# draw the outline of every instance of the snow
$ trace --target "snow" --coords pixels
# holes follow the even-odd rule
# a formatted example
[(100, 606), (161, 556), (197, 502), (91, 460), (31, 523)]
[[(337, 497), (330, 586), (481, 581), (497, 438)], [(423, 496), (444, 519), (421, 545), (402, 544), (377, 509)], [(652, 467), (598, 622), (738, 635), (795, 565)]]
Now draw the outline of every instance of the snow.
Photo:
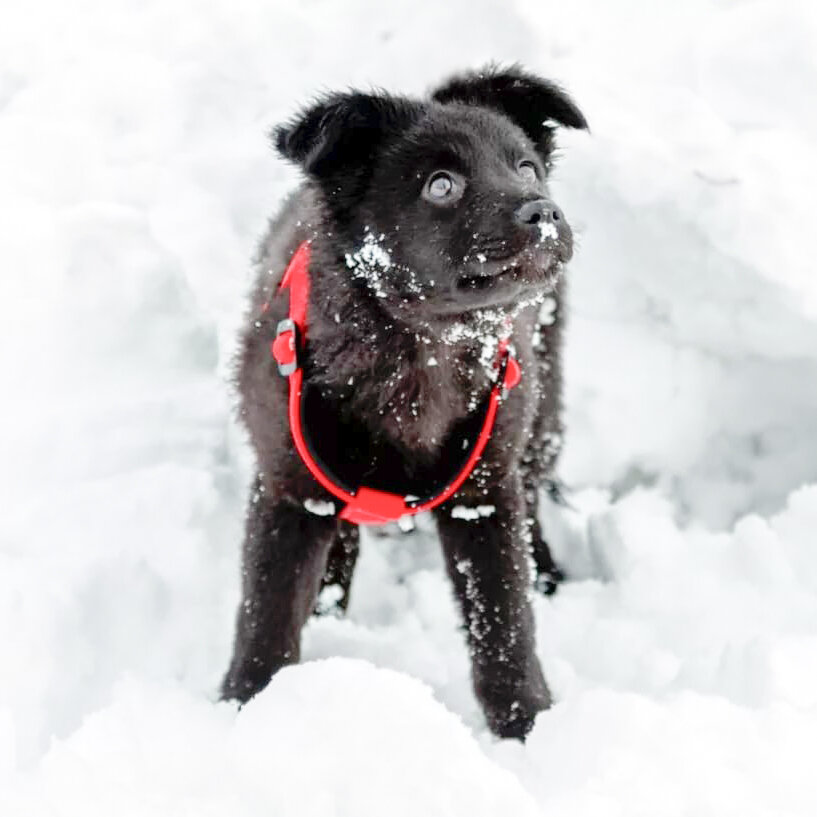
[(546, 242), (550, 239), (555, 240), (558, 238), (558, 230), (554, 223), (547, 222), (543, 222), (539, 224), (540, 240), (542, 242)]
[(351, 253), (346, 253), (345, 261), (353, 276), (362, 279), (377, 297), (384, 298), (388, 295), (383, 287), (383, 274), (388, 272), (394, 266), (389, 251), (383, 244), (384, 234), (376, 236), (368, 229), (364, 235), (360, 248)]
[[(0, 445), (0, 814), (450, 815), (541, 814), (550, 817), (814, 817), (817, 807), (817, 557), (817, 296), (813, 191), (817, 187), (816, 8), (809, 0), (573, 3), (397, 2), (373, 10), (369, 3), (159, 2), (33, 1), (0, 11), (0, 371), (4, 385)], [(294, 171), (272, 157), (265, 133), (319, 89), (374, 85), (419, 92), (448, 72), (491, 59), (521, 62), (565, 84), (586, 112), (593, 134), (564, 133), (552, 188), (578, 239), (567, 273), (570, 302), (566, 363), (566, 446), (562, 469), (571, 508), (546, 506), (544, 522), (569, 580), (553, 598), (534, 597), (539, 653), (557, 704), (538, 721), (526, 745), (491, 738), (469, 687), (467, 654), (440, 554), (425, 517), (412, 533), (366, 530), (347, 618), (316, 618), (305, 631), (303, 657), (241, 711), (215, 700), (228, 658), (239, 588), (240, 539), (253, 462), (233, 410), (230, 363), (251, 277), (249, 260), (271, 210), (297, 179)]]
[(478, 505), (474, 507), (470, 507), (458, 504), (452, 507), (451, 512), (452, 518), (455, 518), (472, 521), (476, 520), (482, 517), (491, 517), (495, 512), (496, 508), (492, 505)]
[[(228, 704), (215, 705), (172, 684), (152, 685), (144, 681), (124, 680), (115, 689), (115, 702), (90, 716), (67, 743), (53, 747), (44, 764), (32, 799), (46, 814), (49, 806), (64, 814), (88, 814), (103, 809), (123, 815), (168, 814), (220, 814), (370, 815), (387, 813), (397, 815), (458, 813), (455, 809), (480, 817), (492, 817), (506, 807), (525, 817), (536, 817), (535, 801), (513, 774), (488, 759), (461, 720), (434, 701), (431, 689), (408, 676), (361, 661), (337, 658), (282, 671), (265, 695), (257, 697), (236, 715)], [(9, 804), (15, 814), (22, 804), (14, 794)], [(417, 750), (433, 734), (433, 745)]]
[(319, 516), (330, 516), (335, 514), (336, 510), (335, 503), (327, 500), (322, 501), (320, 500), (308, 499), (304, 501), (304, 505), (307, 510), (312, 513)]

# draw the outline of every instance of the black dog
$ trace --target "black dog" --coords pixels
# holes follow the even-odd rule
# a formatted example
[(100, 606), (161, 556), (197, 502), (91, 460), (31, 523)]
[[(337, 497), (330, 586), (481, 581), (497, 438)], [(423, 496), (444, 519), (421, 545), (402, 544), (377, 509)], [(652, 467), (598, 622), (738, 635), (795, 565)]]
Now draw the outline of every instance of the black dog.
[(480, 461), (454, 495), (434, 510), (448, 569), (464, 616), (472, 659), (474, 687), (491, 729), (500, 736), (523, 737), (551, 698), (534, 651), (529, 562), (532, 553), (540, 580), (551, 590), (559, 576), (537, 522), (537, 488), (552, 471), (560, 446), (562, 267), (572, 254), (572, 232), (546, 189), (556, 125), (586, 129), (585, 118), (567, 95), (553, 84), (515, 69), (492, 69), (451, 79), (424, 101), (381, 93), (342, 93), (323, 97), (274, 133), (277, 151), (302, 167), (307, 179), (273, 223), (259, 255), (259, 278), (243, 340), (238, 376), (243, 418), (256, 451), (259, 471), (249, 506), (243, 557), (243, 599), (238, 612), (234, 657), (221, 689), (224, 697), (245, 701), (262, 688), (282, 665), (298, 661), (301, 628), (314, 609), (321, 583), (340, 583), (346, 601), (358, 547), (358, 526), (338, 517), (338, 498), (320, 485), (294, 446), (288, 402), (293, 383), (280, 375), (269, 348), (290, 312), (290, 295), (278, 286), (297, 248), (309, 241), (307, 319), (299, 337), (291, 330), (287, 355), (296, 346), (303, 379), (301, 414), (314, 460), (337, 483), (401, 495), (409, 506), (443, 491), (462, 467), (463, 450), (471, 450), (509, 360), (501, 340), (509, 334), (522, 374), (521, 383), (501, 400), (491, 435)]

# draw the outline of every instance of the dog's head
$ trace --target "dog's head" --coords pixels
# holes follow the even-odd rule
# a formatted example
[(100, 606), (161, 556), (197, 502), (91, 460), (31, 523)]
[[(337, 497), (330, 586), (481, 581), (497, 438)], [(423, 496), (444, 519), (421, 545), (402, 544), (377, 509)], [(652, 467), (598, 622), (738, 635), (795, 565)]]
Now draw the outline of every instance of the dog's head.
[(297, 163), (319, 187), (332, 221), (332, 229), (349, 271), (382, 298), (387, 310), (404, 315), (454, 315), (486, 307), (510, 305), (554, 286), (561, 266), (572, 254), (572, 231), (548, 192), (548, 173), (551, 166), (555, 126), (587, 128), (585, 118), (567, 94), (551, 83), (514, 68), (502, 71), (495, 69), (455, 77), (432, 93), (429, 100), (417, 100), (380, 93), (340, 93), (323, 97), (273, 134), (280, 154)]

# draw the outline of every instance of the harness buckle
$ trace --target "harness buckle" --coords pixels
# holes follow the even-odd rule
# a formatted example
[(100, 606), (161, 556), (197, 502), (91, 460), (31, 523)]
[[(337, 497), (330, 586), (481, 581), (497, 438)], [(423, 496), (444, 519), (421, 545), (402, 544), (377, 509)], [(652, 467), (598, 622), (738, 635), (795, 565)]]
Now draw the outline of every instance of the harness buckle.
[(271, 352), (278, 365), (279, 374), (286, 377), (290, 375), (298, 369), (299, 365), (297, 355), (299, 341), (297, 324), (290, 318), (285, 318), (277, 323), (276, 336), (271, 345)]
[(509, 391), (518, 385), (521, 380), (521, 367), (515, 356), (513, 347), (509, 347), (503, 370), (501, 373), (502, 385), (501, 397), (503, 401), (507, 398)]
[(348, 503), (338, 516), (342, 519), (357, 524), (382, 524), (399, 519), (410, 510), (402, 496), (361, 486), (356, 493), (353, 500)]

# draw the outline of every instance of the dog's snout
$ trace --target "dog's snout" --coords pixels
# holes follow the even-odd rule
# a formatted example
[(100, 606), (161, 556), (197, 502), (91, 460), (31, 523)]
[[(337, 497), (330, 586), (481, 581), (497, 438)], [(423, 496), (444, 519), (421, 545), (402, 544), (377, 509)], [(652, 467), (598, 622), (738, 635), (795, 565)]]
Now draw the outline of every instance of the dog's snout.
[(538, 199), (523, 203), (515, 212), (515, 219), (518, 224), (526, 226), (535, 226), (545, 224), (559, 224), (560, 221), (564, 221), (563, 214), (553, 202), (546, 199)]

